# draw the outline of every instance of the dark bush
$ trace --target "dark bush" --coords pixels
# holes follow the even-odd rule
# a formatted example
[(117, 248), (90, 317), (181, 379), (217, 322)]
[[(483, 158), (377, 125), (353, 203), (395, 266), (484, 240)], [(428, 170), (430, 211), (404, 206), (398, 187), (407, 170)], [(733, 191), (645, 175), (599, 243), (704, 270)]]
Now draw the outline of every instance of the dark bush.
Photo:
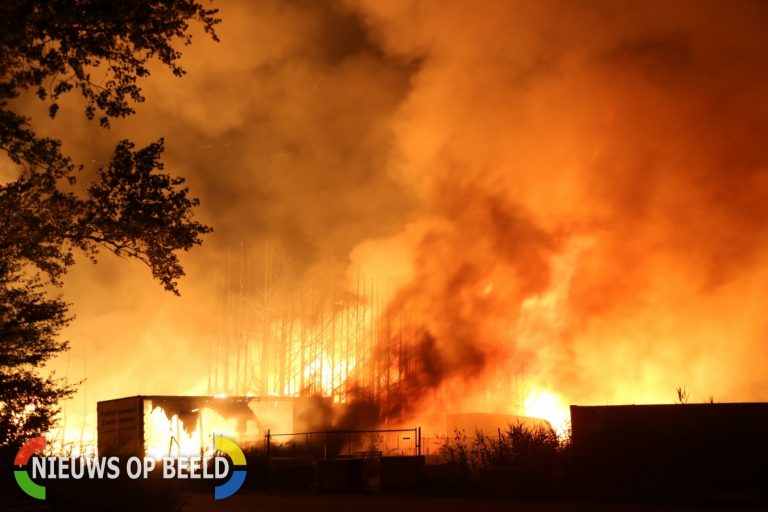
[(529, 426), (519, 423), (510, 426), (505, 430), (500, 429), (493, 435), (477, 430), (471, 439), (464, 431), (455, 430), (453, 438), (445, 437), (438, 453), (442, 463), (430, 471), (432, 489), (445, 488), (453, 493), (495, 495), (515, 497), (553, 497), (562, 484), (570, 444), (569, 439), (561, 439), (549, 424)]

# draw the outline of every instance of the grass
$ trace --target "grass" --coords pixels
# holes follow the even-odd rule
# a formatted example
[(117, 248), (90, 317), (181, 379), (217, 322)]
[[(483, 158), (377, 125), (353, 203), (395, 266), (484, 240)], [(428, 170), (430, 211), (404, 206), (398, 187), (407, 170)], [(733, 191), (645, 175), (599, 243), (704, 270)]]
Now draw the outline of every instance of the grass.
[(434, 491), (447, 490), (455, 494), (469, 494), (500, 495), (516, 497), (555, 497), (563, 486), (565, 470), (569, 460), (570, 439), (559, 439), (556, 431), (549, 424), (530, 426), (519, 423), (510, 425), (504, 430), (499, 429), (494, 435), (478, 430), (469, 437), (465, 431), (455, 430), (453, 437), (445, 437), (437, 455), (442, 463), (428, 468), (428, 487)]

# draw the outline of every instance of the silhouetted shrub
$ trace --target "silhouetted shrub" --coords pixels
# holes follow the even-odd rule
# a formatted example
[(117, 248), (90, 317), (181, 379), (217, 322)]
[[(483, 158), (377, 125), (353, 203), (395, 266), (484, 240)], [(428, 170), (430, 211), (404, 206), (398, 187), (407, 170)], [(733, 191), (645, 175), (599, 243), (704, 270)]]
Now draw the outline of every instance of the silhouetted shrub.
[(519, 423), (508, 426), (506, 430), (499, 429), (493, 436), (478, 429), (470, 439), (464, 431), (455, 430), (453, 437), (445, 437), (438, 453), (442, 464), (432, 472), (433, 488), (444, 487), (452, 492), (492, 494), (520, 497), (541, 497), (554, 495), (562, 482), (570, 444), (570, 438), (561, 439), (549, 424), (531, 426)]

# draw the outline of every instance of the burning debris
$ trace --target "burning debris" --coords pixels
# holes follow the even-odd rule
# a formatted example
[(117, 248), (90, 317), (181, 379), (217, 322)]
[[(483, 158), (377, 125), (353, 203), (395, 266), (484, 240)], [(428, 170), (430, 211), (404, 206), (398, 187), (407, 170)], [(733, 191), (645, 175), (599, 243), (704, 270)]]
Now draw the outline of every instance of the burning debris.
[(259, 397), (164, 396), (147, 395), (103, 401), (97, 404), (98, 426), (98, 451), (99, 455), (142, 456), (146, 453), (159, 458), (168, 456), (203, 454), (212, 450), (214, 436), (224, 436), (237, 441), (243, 447), (261, 444), (270, 429), (277, 433), (300, 432), (328, 428), (331, 424), (330, 400), (318, 397), (295, 398)]
[[(192, 49), (191, 91), (163, 90), (168, 100), (153, 118), (194, 121), (169, 159), (204, 185), (200, 195), (218, 232), (204, 256), (192, 255), (184, 298), (172, 305), (133, 285), (132, 269), (102, 266), (105, 277), (122, 281), (122, 295), (90, 276), (75, 302), (96, 311), (72, 326), (73, 362), (82, 354), (84, 374), (68, 373), (119, 396), (127, 381), (171, 393), (296, 397), (322, 395), (344, 410), (338, 421), (347, 428), (422, 423), (427, 431), (443, 432), (446, 411), (544, 417), (561, 433), (568, 420), (567, 403), (645, 403), (670, 401), (670, 390), (685, 381), (699, 402), (714, 392), (725, 400), (764, 400), (768, 384), (765, 371), (766, 225), (768, 198), (764, 92), (768, 79), (761, 73), (768, 49), (763, 27), (764, 8), (749, 2), (650, 3), (628, 9), (554, 1), (534, 3), (499, 2), (477, 9), (463, 5), (352, 2), (342, 14), (326, 7), (295, 6), (285, 10), (249, 3), (222, 6), (222, 56)], [(160, 339), (167, 356), (166, 371), (149, 374), (141, 363), (122, 372), (107, 372), (109, 365), (85, 364), (86, 356), (103, 360), (155, 353)], [(253, 41), (254, 20), (278, 20), (286, 35), (267, 47)], [(192, 93), (211, 95), (214, 87), (223, 87), (226, 108), (189, 100)], [(259, 87), (232, 91), (245, 69), (258, 78)], [(223, 164), (233, 173), (224, 181), (197, 167)], [(356, 36), (342, 42), (327, 27), (337, 23)], [(76, 401), (67, 406), (72, 417), (93, 405)], [(107, 327), (116, 333), (114, 341), (100, 341)]]

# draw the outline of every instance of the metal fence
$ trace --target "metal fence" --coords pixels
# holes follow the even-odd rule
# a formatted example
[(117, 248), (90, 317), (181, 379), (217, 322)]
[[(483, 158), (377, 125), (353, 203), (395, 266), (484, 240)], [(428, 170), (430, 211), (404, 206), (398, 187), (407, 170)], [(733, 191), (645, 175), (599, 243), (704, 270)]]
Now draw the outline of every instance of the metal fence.
[(267, 455), (272, 457), (289, 456), (305, 456), (320, 459), (359, 457), (365, 458), (402, 455), (416, 456), (422, 453), (421, 427), (410, 429), (344, 430), (334, 430), (310, 432), (273, 434), (269, 430), (264, 438)]

